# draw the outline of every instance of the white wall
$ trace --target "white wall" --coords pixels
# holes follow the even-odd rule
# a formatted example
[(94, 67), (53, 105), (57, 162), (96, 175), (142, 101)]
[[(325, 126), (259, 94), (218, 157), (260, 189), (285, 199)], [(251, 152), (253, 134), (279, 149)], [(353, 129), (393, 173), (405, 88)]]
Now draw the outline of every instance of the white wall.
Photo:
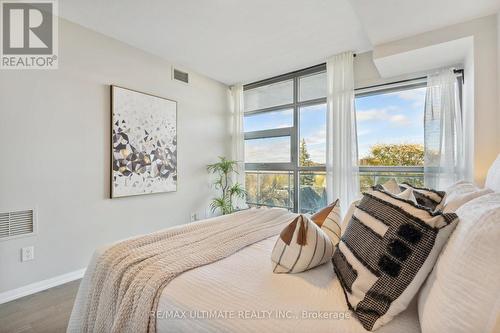
[[(468, 144), (472, 146), (469, 150), (473, 167), (474, 180), (481, 185), (484, 181), (487, 170), (500, 151), (500, 116), (499, 93), (496, 76), (500, 76), (497, 66), (499, 62), (497, 52), (497, 32), (498, 28), (496, 15), (482, 18), (436, 30), (385, 44), (375, 46), (374, 53), (376, 57), (383, 57), (466, 37), (473, 37), (473, 48), (464, 60), (465, 74), (464, 99), (468, 114), (466, 121), (472, 126), (468, 132), (469, 137)], [(387, 79), (381, 79), (372, 60), (373, 54), (367, 53), (358, 56), (355, 61), (356, 86), (361, 86), (392, 81), (395, 78)]]
[[(498, 122), (499, 134), (500, 132), (500, 11), (497, 15), (497, 88), (498, 104), (499, 102), (498, 109), (498, 116), (499, 120)], [(500, 138), (499, 136), (498, 146), (500, 146)]]
[[(59, 31), (60, 61), (58, 70), (36, 71), (1, 71), (0, 76), (0, 211), (38, 207), (38, 236), (0, 242), (0, 292), (76, 270), (86, 266), (93, 251), (97, 246), (137, 234), (146, 233), (189, 221), (189, 213), (195, 211), (203, 216), (211, 194), (205, 165), (215, 161), (218, 155), (228, 155), (229, 149), (227, 86), (191, 72), (191, 84), (187, 85), (171, 81), (171, 64), (159, 58), (64, 20), (60, 20)], [(109, 87), (111, 83), (164, 97), (178, 101), (178, 192), (109, 200), (110, 108)], [(35, 261), (20, 263), (20, 247), (35, 245)]]

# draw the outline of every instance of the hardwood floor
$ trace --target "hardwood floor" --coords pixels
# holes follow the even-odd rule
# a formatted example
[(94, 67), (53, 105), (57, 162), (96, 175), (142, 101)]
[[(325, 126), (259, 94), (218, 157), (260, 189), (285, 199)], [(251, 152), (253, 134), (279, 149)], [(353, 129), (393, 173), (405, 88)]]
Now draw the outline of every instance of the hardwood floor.
[(65, 332), (79, 284), (81, 280), (78, 280), (59, 286), (28, 296), (0, 305), (0, 333), (35, 333), (54, 333)]

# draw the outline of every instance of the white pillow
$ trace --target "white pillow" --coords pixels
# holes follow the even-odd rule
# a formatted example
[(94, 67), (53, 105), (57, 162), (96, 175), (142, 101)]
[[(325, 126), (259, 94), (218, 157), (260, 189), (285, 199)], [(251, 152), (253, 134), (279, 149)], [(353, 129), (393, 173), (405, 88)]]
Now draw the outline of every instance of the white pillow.
[(474, 199), (487, 194), (494, 193), (491, 189), (486, 188), (484, 189), (478, 189), (478, 190), (454, 195), (453, 198), (448, 199), (443, 208), (443, 212), (447, 213), (450, 212), (454, 212), (462, 206), (468, 202)]
[(491, 167), (490, 167), (488, 171), (486, 180), (485, 185), (486, 188), (489, 188), (496, 192), (500, 192), (500, 154), (493, 163)]
[(454, 212), (461, 206), (469, 201), (486, 194), (492, 193), (492, 189), (480, 189), (476, 186), (470, 182), (464, 181), (460, 181), (450, 186), (446, 191), (446, 194), (442, 202), (442, 204), (438, 205), (437, 209), (441, 209), (445, 212)]
[(498, 258), (500, 251), (500, 193), (492, 193), (475, 199), (460, 207), (457, 211), (460, 221), (441, 254), (432, 272), (421, 290), (418, 300), (418, 310), (422, 333), (440, 333), (444, 332), (465, 333), (493, 332), (493, 327), (498, 311), (495, 305), (500, 296), (500, 262)]
[(460, 196), (460, 195), (474, 192), (480, 190), (480, 188), (475, 185), (471, 182), (467, 181), (459, 181), (449, 187), (446, 191), (446, 195), (443, 201), (445, 205), (448, 201), (453, 200), (455, 196)]
[(478, 190), (479, 188), (472, 183), (467, 181), (462, 180), (455, 183), (449, 187), (445, 190), (446, 194), (444, 199), (443, 200), (443, 204), (445, 204), (447, 200), (451, 197), (458, 194), (474, 191)]
[(272, 252), (271, 259), (273, 263), (273, 273), (297, 273), (305, 271), (324, 263), (332, 258), (334, 250), (334, 246), (329, 236), (305, 215), (299, 215), (280, 233)]

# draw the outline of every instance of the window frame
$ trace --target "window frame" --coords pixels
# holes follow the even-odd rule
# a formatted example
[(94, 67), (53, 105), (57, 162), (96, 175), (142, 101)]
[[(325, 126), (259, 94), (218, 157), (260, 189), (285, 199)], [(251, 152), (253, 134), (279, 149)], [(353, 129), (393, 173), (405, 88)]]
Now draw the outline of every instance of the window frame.
[[(245, 163), (245, 172), (274, 171), (284, 171), (293, 173), (293, 187), (292, 212), (298, 212), (300, 199), (300, 173), (326, 172), (326, 165), (305, 167), (299, 165), (300, 115), (300, 109), (303, 107), (327, 104), (327, 97), (313, 99), (300, 102), (300, 78), (304, 76), (318, 74), (326, 71), (326, 63), (325, 63), (244, 85), (244, 91), (288, 80), (293, 80), (293, 98), (291, 103), (244, 112), (244, 116), (275, 111), (280, 111), (289, 109), (293, 110), (293, 126), (289, 127), (248, 132), (244, 132), (244, 140), (290, 136), (290, 163)], [(354, 89), (355, 98), (423, 87), (427, 86), (427, 76), (383, 83)], [(359, 166), (359, 173), (366, 172), (419, 172), (424, 173), (424, 167), (414, 166), (405, 167), (383, 166)], [(459, 90), (461, 110), (463, 110), (463, 98), (464, 70), (458, 68), (455, 72), (459, 86)], [(247, 202), (252, 205), (262, 206), (263, 204)]]
[[(243, 86), (244, 91), (288, 80), (293, 80), (293, 98), (291, 103), (244, 112), (244, 116), (291, 109), (293, 113), (293, 126), (289, 127), (248, 132), (244, 132), (244, 139), (247, 140), (289, 136), (290, 138), (290, 163), (245, 163), (245, 172), (272, 171), (285, 171), (293, 173), (293, 185), (292, 212), (299, 212), (300, 178), (301, 172), (326, 171), (326, 166), (315, 166), (305, 167), (299, 165), (300, 114), (300, 109), (303, 107), (319, 105), (327, 103), (327, 97), (318, 98), (304, 101), (300, 101), (300, 78), (304, 76), (318, 74), (326, 71), (326, 64), (322, 64), (312, 67), (252, 83)], [(248, 202), (248, 204), (255, 205), (262, 205), (260, 204)]]
[[(416, 78), (379, 84), (367, 87), (355, 88), (355, 99), (359, 97), (373, 96), (379, 94), (384, 94), (406, 90), (422, 88), (427, 86), (427, 77), (420, 77)], [(424, 166), (359, 166), (359, 173), (382, 172), (411, 172), (424, 174), (425, 168)], [(455, 70), (459, 92), (459, 101), (463, 118), (463, 95), (464, 73), (462, 69)]]

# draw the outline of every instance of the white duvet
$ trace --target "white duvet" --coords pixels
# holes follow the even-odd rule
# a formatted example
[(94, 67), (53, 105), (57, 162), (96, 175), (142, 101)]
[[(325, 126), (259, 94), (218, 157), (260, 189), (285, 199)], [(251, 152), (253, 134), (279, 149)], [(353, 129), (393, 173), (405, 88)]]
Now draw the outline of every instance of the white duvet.
[[(336, 333), (367, 332), (347, 308), (342, 290), (330, 262), (305, 272), (296, 274), (273, 274), (270, 256), (277, 237), (272, 237), (249, 246), (222, 260), (183, 273), (170, 282), (164, 290), (160, 299), (157, 316), (157, 333), (174, 332), (305, 332), (312, 333), (331, 332)], [(413, 302), (410, 307), (388, 324), (375, 331), (381, 333), (409, 333), (420, 332), (416, 306)], [(68, 327), (68, 332), (78, 332), (82, 314), (81, 308), (88, 290), (88, 279), (84, 279), (78, 293)], [(88, 275), (94, 270), (95, 259), (105, 248), (96, 252), (88, 267)]]
[[(295, 274), (272, 274), (270, 255), (276, 239), (272, 237), (245, 248), (229, 257), (219, 261), (184, 273), (172, 281), (164, 290), (159, 303), (159, 317), (157, 323), (157, 332), (310, 332), (331, 332), (340, 333), (367, 332), (347, 308), (342, 290), (330, 262), (303, 273)], [(398, 316), (391, 322), (376, 331), (382, 333), (407, 333), (420, 332), (416, 307), (414, 303), (410, 308)]]

